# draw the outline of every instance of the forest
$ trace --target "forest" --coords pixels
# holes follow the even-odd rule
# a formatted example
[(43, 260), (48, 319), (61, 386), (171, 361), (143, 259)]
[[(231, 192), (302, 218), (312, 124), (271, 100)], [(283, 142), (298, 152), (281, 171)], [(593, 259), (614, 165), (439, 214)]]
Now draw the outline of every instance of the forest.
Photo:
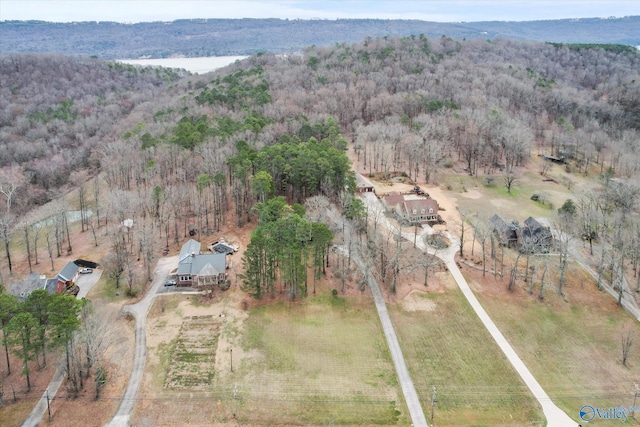
[(339, 43), (359, 43), (366, 38), (395, 38), (423, 34), (432, 39), (444, 34), (456, 39), (492, 39), (500, 38), (546, 42), (640, 45), (640, 39), (637, 29), (640, 25), (640, 16), (513, 22), (431, 22), (416, 20), (374, 19), (340, 19), (336, 20), (314, 19), (196, 19), (167, 22), (118, 23), (105, 21), (60, 23), (37, 21), (0, 21), (0, 52), (52, 52), (70, 55), (95, 55), (105, 59), (139, 58), (145, 56), (160, 58), (175, 56), (191, 57), (249, 55), (261, 52), (280, 53), (298, 51), (310, 46), (329, 46)]
[[(461, 40), (417, 34), (400, 38), (368, 38), (361, 43), (309, 47), (293, 55), (258, 53), (212, 74), (192, 75), (180, 70), (139, 68), (94, 58), (82, 58), (51, 54), (0, 54), (0, 227), (4, 252), (0, 258), (0, 279), (6, 287), (18, 262), (27, 265), (30, 272), (54, 265), (54, 259), (74, 252), (68, 221), (70, 211), (80, 211), (79, 228), (107, 253), (100, 261), (107, 277), (134, 298), (153, 278), (153, 267), (163, 247), (177, 246), (194, 230), (202, 241), (230, 224), (252, 231), (238, 284), (251, 298), (266, 299), (278, 292), (286, 298), (299, 300), (314, 294), (316, 280), (324, 275), (335, 235), (342, 233), (344, 247), (364, 241), (369, 265), (389, 292), (394, 293), (399, 273), (399, 241), (394, 249), (389, 238), (366, 226), (364, 202), (354, 197), (355, 181), (350, 159), (357, 158), (368, 174), (386, 178), (396, 175), (435, 185), (454, 169), (471, 177), (517, 178), (537, 153), (563, 160), (564, 170), (572, 176), (593, 176), (600, 187), (562, 206), (557, 226), (563, 233), (559, 243), (558, 292), (562, 293), (569, 238), (592, 243), (603, 261), (598, 277), (618, 284), (620, 302), (624, 281), (635, 276), (640, 290), (640, 223), (637, 218), (640, 114), (640, 54), (634, 50), (598, 45), (572, 45), (503, 40)], [(59, 339), (54, 320), (42, 339), (36, 315), (25, 305), (3, 299), (3, 330), (12, 338), (6, 343), (26, 361), (45, 357), (47, 339)], [(477, 217), (461, 212), (460, 241), (471, 225), (474, 242), (482, 242), (483, 257), (489, 234)], [(69, 355), (85, 353), (80, 324), (69, 331), (64, 351)], [(424, 269), (424, 284), (437, 261), (429, 257), (414, 262)], [(529, 261), (530, 253), (516, 259), (509, 289), (518, 278), (519, 259)], [(21, 332), (37, 335), (32, 344), (17, 341)], [(79, 346), (76, 353), (67, 348), (72, 338)], [(87, 376), (82, 370), (75, 373), (78, 382)]]
[[(22, 225), (34, 248), (43, 243), (40, 233), (51, 233), (50, 257), (62, 251), (62, 220), (50, 222), (49, 230), (29, 231), (25, 224), (42, 218), (19, 217), (48, 202), (48, 216), (58, 218), (71, 207), (59, 203), (59, 197), (74, 188), (81, 190), (77, 207), (96, 212), (81, 228), (98, 228), (133, 211), (149, 223), (145, 230), (159, 229), (163, 240), (179, 240), (181, 227), (196, 221), (202, 230), (218, 228), (231, 205), (236, 223), (241, 226), (251, 219), (258, 173), (266, 172), (273, 181), (273, 195), (285, 196), (290, 203), (302, 203), (309, 196), (323, 195), (338, 200), (350, 172), (344, 152), (348, 143), (371, 172), (405, 171), (410, 177), (436, 183), (440, 171), (462, 161), (470, 175), (495, 173), (501, 164), (509, 171), (524, 165), (533, 150), (572, 157), (576, 174), (588, 171), (590, 163), (600, 165), (600, 172), (635, 182), (638, 165), (637, 133), (640, 126), (640, 56), (634, 50), (502, 40), (457, 41), (445, 36), (432, 39), (421, 34), (397, 39), (368, 39), (362, 44), (307, 48), (303, 53), (282, 57), (262, 52), (209, 76), (188, 76), (181, 70), (142, 68), (90, 58), (75, 58), (49, 54), (11, 54), (0, 56), (2, 101), (0, 112), (3, 232), (6, 256), (5, 269), (11, 270), (9, 243)], [(132, 242), (148, 242), (149, 238), (131, 238), (131, 252), (144, 252)], [(103, 181), (111, 194), (100, 194)]]
[[(180, 70), (142, 68), (91, 58), (79, 58), (48, 54), (8, 54), (0, 57), (2, 97), (0, 103), (2, 232), (6, 255), (2, 269), (11, 273), (10, 242), (20, 229), (38, 263), (37, 247), (47, 242), (49, 258), (61, 253), (65, 240), (64, 221), (66, 211), (91, 209), (95, 215), (83, 219), (82, 230), (95, 230), (134, 215), (145, 224), (134, 232), (145, 236), (128, 236), (129, 253), (146, 253), (150, 265), (154, 245), (178, 240), (190, 222), (202, 230), (217, 230), (230, 206), (239, 227), (252, 220), (254, 203), (266, 201), (262, 178), (269, 176), (272, 196), (284, 196), (288, 203), (303, 203), (307, 197), (322, 195), (336, 201), (345, 199), (342, 194), (352, 172), (344, 152), (349, 148), (362, 158), (368, 173), (401, 171), (414, 178), (436, 183), (441, 172), (460, 161), (471, 175), (498, 173), (500, 164), (510, 173), (525, 165), (533, 150), (570, 158), (573, 172), (586, 174), (595, 163), (601, 173), (622, 179), (635, 189), (638, 171), (638, 130), (640, 126), (640, 55), (632, 50), (595, 45), (569, 45), (501, 40), (457, 41), (445, 36), (432, 39), (421, 34), (397, 39), (369, 39), (359, 44), (307, 48), (304, 52), (283, 57), (263, 52), (211, 75), (191, 76)], [(48, 227), (31, 228), (40, 218), (26, 215), (34, 206), (47, 204)], [(73, 188), (79, 191), (78, 202), (62, 204), (60, 197)], [(127, 271), (123, 258), (118, 256), (118, 270)]]

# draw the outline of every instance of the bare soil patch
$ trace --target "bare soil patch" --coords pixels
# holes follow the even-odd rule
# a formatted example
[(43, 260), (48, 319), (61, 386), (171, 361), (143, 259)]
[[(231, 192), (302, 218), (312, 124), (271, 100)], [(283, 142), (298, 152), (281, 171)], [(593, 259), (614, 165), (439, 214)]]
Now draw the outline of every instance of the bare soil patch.
[(415, 311), (433, 311), (435, 308), (435, 302), (426, 298), (428, 294), (422, 291), (413, 290), (399, 302), (404, 310), (412, 312)]

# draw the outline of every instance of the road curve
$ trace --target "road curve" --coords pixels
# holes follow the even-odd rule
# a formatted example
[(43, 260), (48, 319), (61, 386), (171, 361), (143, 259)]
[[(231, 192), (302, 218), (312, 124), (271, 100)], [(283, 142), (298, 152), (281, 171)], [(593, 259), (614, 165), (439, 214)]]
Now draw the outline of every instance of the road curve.
[[(522, 361), (476, 298), (454, 260), (459, 247), (454, 237), (447, 233), (451, 243), (450, 247), (445, 251), (436, 251), (427, 247), (423, 239), (417, 239), (416, 246), (423, 251), (433, 254), (443, 261), (451, 273), (458, 286), (469, 303), (502, 351), (540, 404), (547, 419), (547, 427), (576, 427), (577, 423), (570, 418), (567, 414), (555, 405)], [(414, 241), (414, 235), (394, 229), (385, 216), (379, 214), (381, 207), (380, 202), (373, 193), (364, 193), (364, 202), (368, 209), (370, 218), (378, 218), (378, 222), (393, 232), (412, 242)]]
[(155, 279), (150, 288), (142, 300), (135, 304), (123, 307), (123, 312), (134, 316), (136, 326), (135, 329), (135, 344), (134, 361), (132, 369), (126, 389), (116, 413), (110, 422), (105, 425), (108, 427), (128, 427), (131, 414), (135, 403), (138, 390), (142, 381), (146, 358), (146, 318), (151, 306), (158, 295), (158, 291), (164, 282), (167, 275), (173, 267), (177, 265), (177, 257), (173, 256), (159, 259), (155, 272)]

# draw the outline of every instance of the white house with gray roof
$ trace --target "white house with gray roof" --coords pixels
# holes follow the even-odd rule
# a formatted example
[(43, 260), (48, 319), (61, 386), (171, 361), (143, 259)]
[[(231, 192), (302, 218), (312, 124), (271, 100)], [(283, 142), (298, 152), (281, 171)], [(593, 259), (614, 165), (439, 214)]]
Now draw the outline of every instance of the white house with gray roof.
[(224, 253), (214, 253), (200, 254), (201, 243), (191, 239), (183, 245), (179, 255), (179, 259), (177, 273), (177, 281), (179, 286), (196, 286), (196, 287), (223, 283), (226, 279), (226, 257)]

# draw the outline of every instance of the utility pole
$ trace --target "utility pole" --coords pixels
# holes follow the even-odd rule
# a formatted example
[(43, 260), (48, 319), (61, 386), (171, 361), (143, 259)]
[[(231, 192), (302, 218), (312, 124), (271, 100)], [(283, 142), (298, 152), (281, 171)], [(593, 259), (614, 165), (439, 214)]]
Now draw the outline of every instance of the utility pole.
[(233, 351), (231, 347), (230, 352), (230, 371), (233, 372), (233, 358), (232, 353), (233, 355), (232, 351)]
[(435, 403), (437, 402), (436, 397), (436, 388), (437, 387), (433, 386), (433, 392), (431, 402), (431, 423), (433, 424), (434, 417)]
[(635, 410), (637, 398), (639, 393), (640, 393), (640, 389), (638, 383), (636, 383), (634, 382), (635, 391), (634, 392), (634, 396), (633, 407), (631, 412), (632, 418), (635, 414)]

